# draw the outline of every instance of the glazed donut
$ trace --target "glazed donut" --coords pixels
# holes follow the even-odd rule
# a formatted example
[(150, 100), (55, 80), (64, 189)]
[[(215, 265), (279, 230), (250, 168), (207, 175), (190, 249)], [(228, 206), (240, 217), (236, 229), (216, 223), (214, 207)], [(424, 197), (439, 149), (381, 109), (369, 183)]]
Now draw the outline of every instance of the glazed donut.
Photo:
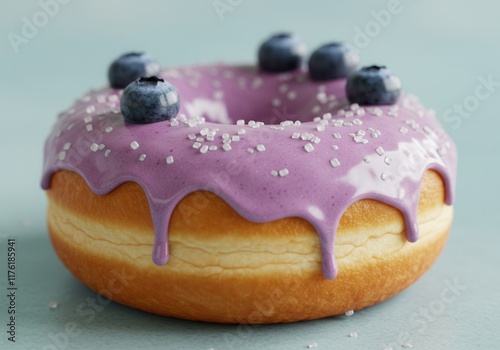
[[(48, 226), (53, 246), (65, 266), (84, 284), (114, 301), (156, 314), (194, 320), (225, 323), (276, 323), (320, 318), (358, 310), (387, 299), (414, 283), (431, 265), (444, 247), (452, 220), (456, 165), (456, 148), (430, 110), (424, 108), (413, 95), (402, 94), (393, 105), (361, 106), (346, 99), (346, 78), (323, 81), (310, 80), (306, 66), (285, 72), (271, 73), (255, 67), (218, 64), (165, 69), (157, 74), (175, 87), (182, 102), (177, 117), (144, 125), (125, 122), (119, 105), (126, 94), (121, 89), (108, 87), (87, 94), (60, 116), (46, 143), (42, 186), (48, 194)], [(128, 276), (116, 288), (109, 287), (117, 276)]]

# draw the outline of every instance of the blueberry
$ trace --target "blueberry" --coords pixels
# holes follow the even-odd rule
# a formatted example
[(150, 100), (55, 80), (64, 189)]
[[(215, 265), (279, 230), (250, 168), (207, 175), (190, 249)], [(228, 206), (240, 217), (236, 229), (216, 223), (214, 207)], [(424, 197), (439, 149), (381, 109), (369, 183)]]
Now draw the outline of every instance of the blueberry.
[(111, 87), (122, 89), (140, 77), (146, 77), (158, 75), (160, 72), (160, 65), (156, 60), (146, 53), (137, 53), (133, 52), (122, 55), (111, 64), (108, 71), (108, 76)]
[(177, 114), (180, 108), (180, 101), (178, 93), (175, 87), (165, 80), (153, 76), (148, 78), (141, 77), (127, 86), (123, 92), (120, 103), (121, 110), (125, 120), (130, 123), (135, 123), (142, 124), (153, 123), (168, 120), (174, 118)]
[(357, 103), (361, 105), (388, 105), (395, 104), (401, 93), (401, 83), (399, 78), (391, 73), (385, 66), (374, 66), (363, 67), (363, 68), (353, 73), (348, 77), (346, 87), (346, 93), (350, 103)]
[(258, 54), (258, 60), (260, 69), (264, 71), (276, 73), (290, 71), (294, 70), (300, 67), (306, 52), (306, 46), (304, 43), (299, 37), (292, 34), (283, 33), (272, 36), (260, 46)]
[(331, 80), (346, 77), (352, 73), (357, 69), (360, 60), (357, 52), (344, 44), (334, 42), (322, 46), (315, 51), (311, 56), (309, 62), (309, 73), (312, 80), (321, 81)]

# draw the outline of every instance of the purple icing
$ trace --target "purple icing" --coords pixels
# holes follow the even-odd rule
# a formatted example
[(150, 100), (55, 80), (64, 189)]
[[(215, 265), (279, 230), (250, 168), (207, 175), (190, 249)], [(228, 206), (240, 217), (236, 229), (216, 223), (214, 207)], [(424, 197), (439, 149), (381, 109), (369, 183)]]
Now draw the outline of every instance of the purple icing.
[[(412, 242), (418, 240), (417, 211), (421, 178), (428, 168), (440, 172), (445, 184), (447, 205), (453, 202), (456, 168), (456, 151), (453, 143), (434, 117), (434, 113), (420, 105), (415, 96), (403, 95), (395, 106), (361, 107), (346, 103), (344, 79), (327, 82), (311, 82), (304, 71), (279, 74), (265, 74), (252, 67), (215, 65), (164, 70), (161, 76), (177, 87), (182, 103), (180, 114), (175, 120), (145, 125), (126, 125), (119, 110), (119, 90), (107, 88), (89, 93), (69, 110), (62, 113), (46, 143), (42, 188), (49, 188), (52, 174), (61, 169), (72, 170), (81, 175), (95, 194), (104, 195), (126, 181), (136, 182), (143, 188), (148, 199), (155, 231), (153, 259), (159, 266), (168, 262), (168, 228), (171, 215), (178, 202), (189, 193), (199, 190), (215, 192), (243, 217), (253, 222), (266, 222), (288, 217), (301, 217), (311, 223), (317, 231), (321, 242), (323, 275), (330, 280), (338, 273), (333, 252), (335, 233), (342, 215), (351, 204), (365, 198), (376, 199), (398, 208), (405, 217), (407, 239)], [(224, 141), (227, 133), (232, 142)], [(235, 121), (245, 119), (245, 125)]]

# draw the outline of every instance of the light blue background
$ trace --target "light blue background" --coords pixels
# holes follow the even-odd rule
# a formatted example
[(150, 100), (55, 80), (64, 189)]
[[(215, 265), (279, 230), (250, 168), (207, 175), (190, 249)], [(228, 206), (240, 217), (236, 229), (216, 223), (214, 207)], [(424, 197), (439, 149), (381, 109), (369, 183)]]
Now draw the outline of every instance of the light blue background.
[[(46, 200), (39, 186), (43, 142), (59, 112), (88, 89), (102, 86), (105, 82), (107, 66), (117, 55), (130, 50), (147, 50), (168, 66), (212, 61), (253, 62), (259, 41), (275, 31), (288, 30), (301, 34), (311, 48), (333, 39), (354, 43), (356, 28), (364, 29), (373, 18), (372, 12), (387, 9), (387, 1), (337, 1), (245, 0), (220, 20), (210, 0), (70, 1), (26, 44), (16, 54), (8, 39), (9, 32), (21, 33), (22, 17), (31, 18), (40, 8), (37, 1), (0, 0), (0, 259), (0, 349), (41, 349), (52, 343), (48, 336), (60, 334), (68, 322), (76, 322), (81, 333), (70, 338), (64, 349), (150, 348), (154, 345), (162, 349), (303, 349), (313, 341), (322, 349), (381, 349), (390, 344), (398, 350), (397, 341), (409, 341), (415, 349), (500, 349), (500, 275), (499, 271), (500, 219), (497, 197), (500, 193), (499, 174), (500, 91), (495, 91), (458, 126), (443, 120), (446, 110), (474, 95), (481, 76), (500, 82), (500, 4), (495, 0), (464, 1), (401, 0), (402, 9), (361, 51), (363, 64), (384, 63), (400, 76), (406, 90), (417, 94), (426, 105), (432, 107), (458, 145), (460, 159), (455, 222), (449, 242), (442, 256), (429, 273), (406, 291), (386, 302), (350, 316), (292, 324), (251, 327), (205, 324), (158, 317), (113, 304), (108, 305), (88, 325), (76, 312), (77, 306), (95, 295), (71, 276), (59, 262), (48, 242), (45, 221)], [(6, 235), (17, 237), (18, 259), (18, 342), (14, 345), (6, 341), (5, 324), (7, 320), (5, 290)], [(440, 295), (449, 282), (455, 280), (464, 287), (452, 302), (445, 304)], [(423, 310), (438, 314), (426, 320), (413, 314)], [(58, 300), (59, 306), (55, 311), (48, 308), (49, 300)], [(350, 331), (358, 332), (358, 338), (348, 338)]]

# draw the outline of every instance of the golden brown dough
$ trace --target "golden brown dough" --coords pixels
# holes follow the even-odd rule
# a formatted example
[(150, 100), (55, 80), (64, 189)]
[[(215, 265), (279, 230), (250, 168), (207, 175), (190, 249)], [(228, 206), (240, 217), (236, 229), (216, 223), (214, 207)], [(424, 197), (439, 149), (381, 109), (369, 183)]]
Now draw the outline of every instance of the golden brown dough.
[(391, 297), (414, 282), (432, 265), (444, 246), (452, 220), (453, 208), (444, 204), (444, 183), (435, 171), (427, 171), (422, 181), (418, 216), (421, 235), (416, 244), (405, 241), (403, 217), (397, 209), (375, 200), (363, 200), (354, 204), (344, 213), (336, 237), (335, 252), (340, 274), (333, 280), (326, 280), (321, 273), (320, 243), (314, 229), (305, 219), (287, 218), (267, 223), (253, 223), (241, 217), (222, 199), (208, 192), (195, 192), (184, 198), (173, 212), (169, 230), (170, 261), (164, 266), (156, 266), (151, 259), (154, 236), (149, 206), (142, 189), (136, 183), (126, 183), (104, 196), (95, 195), (78, 174), (63, 170), (53, 174), (49, 195), (48, 221), (51, 239), (58, 255), (75, 276), (95, 291), (103, 294), (122, 304), (157, 314), (194, 320), (228, 323), (265, 323), (288, 322), (325, 317), (364, 308)]

